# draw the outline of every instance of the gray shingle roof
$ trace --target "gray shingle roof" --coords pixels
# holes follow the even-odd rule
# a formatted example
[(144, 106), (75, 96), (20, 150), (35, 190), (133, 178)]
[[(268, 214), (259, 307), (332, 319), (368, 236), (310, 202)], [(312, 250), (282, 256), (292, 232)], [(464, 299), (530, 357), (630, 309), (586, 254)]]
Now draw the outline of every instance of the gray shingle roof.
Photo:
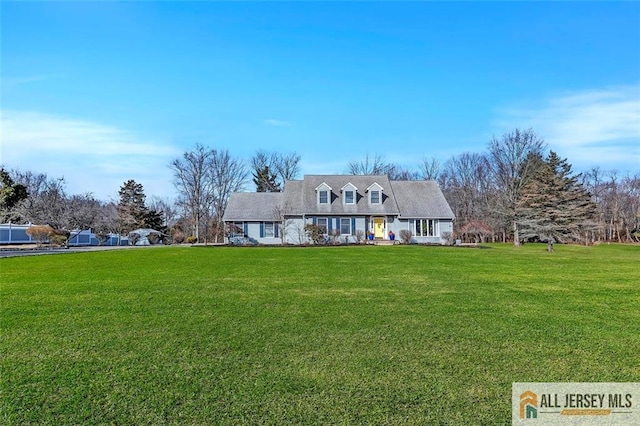
[[(303, 180), (302, 193), (302, 210), (307, 214), (364, 215), (375, 214), (390, 215), (399, 214), (398, 207), (393, 196), (392, 187), (387, 175), (305, 175)], [(370, 205), (368, 201), (368, 195), (365, 191), (375, 181), (383, 188), (382, 195), (382, 203), (378, 205)], [(341, 189), (349, 182), (357, 188), (357, 201), (355, 205), (347, 205), (343, 203)], [(324, 183), (332, 188), (332, 202), (327, 205), (318, 205), (316, 188)]]
[(275, 210), (282, 204), (283, 193), (272, 193), (256, 192), (252, 193), (246, 192), (238, 192), (231, 195), (230, 199), (223, 218), (224, 221), (271, 221), (276, 220)]
[(435, 181), (392, 181), (393, 190), (400, 210), (400, 216), (404, 218), (428, 218), (453, 219), (455, 216), (439, 187)]
[[(454, 215), (442, 193), (435, 181), (390, 181), (386, 175), (305, 175), (303, 180), (286, 181), (283, 193), (233, 193), (224, 216), (224, 221), (264, 221), (275, 220), (275, 212), (279, 207), (289, 215), (399, 215), (406, 218), (428, 218), (453, 219)], [(357, 187), (357, 202), (353, 205), (344, 205), (340, 189), (349, 183)], [(374, 182), (382, 187), (382, 203), (378, 205), (371, 205), (366, 191)], [(331, 202), (327, 205), (318, 205), (316, 189), (324, 183), (332, 189)]]

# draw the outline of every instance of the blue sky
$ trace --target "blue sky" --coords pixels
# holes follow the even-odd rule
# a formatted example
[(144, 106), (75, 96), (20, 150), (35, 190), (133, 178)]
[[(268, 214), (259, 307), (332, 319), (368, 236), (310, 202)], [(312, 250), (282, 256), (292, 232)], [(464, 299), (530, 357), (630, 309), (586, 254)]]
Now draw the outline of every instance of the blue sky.
[(443, 162), (455, 154), (484, 151), (490, 139), (518, 127), (534, 129), (579, 171), (595, 166), (631, 173), (640, 171), (640, 2), (99, 2), (1, 2), (2, 156), (4, 167), (48, 173), (52, 177), (65, 176), (69, 193), (91, 192), (100, 199), (115, 199), (121, 183), (132, 178), (144, 185), (147, 196), (174, 197), (168, 163), (198, 143), (220, 149), (247, 160), (258, 150), (300, 153), (302, 173), (343, 173), (348, 162), (377, 154), (393, 162), (416, 169), (423, 157), (434, 157)]

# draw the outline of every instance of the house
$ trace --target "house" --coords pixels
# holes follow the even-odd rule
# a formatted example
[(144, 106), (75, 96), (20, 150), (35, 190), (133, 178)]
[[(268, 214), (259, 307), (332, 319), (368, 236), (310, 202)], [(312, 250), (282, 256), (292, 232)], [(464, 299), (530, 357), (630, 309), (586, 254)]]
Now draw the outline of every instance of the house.
[(277, 193), (232, 193), (223, 218), (229, 238), (246, 237), (263, 244), (300, 244), (308, 241), (304, 230), (305, 224), (314, 224), (322, 228), (327, 237), (333, 236), (343, 242), (356, 242), (371, 233), (376, 240), (389, 240), (391, 230), (397, 237), (405, 229), (410, 231), (414, 242), (442, 244), (453, 231), (454, 215), (436, 181), (392, 181), (385, 175), (305, 175), (303, 179), (286, 181), (283, 192)]

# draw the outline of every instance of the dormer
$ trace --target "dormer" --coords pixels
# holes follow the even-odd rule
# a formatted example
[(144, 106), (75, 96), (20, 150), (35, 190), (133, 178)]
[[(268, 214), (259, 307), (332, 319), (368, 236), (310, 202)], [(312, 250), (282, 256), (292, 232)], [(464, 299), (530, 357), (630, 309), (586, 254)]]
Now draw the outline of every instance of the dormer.
[(355, 205), (357, 201), (357, 188), (353, 184), (349, 182), (341, 188), (343, 204), (348, 205)]
[(368, 201), (370, 205), (378, 205), (382, 204), (382, 199), (383, 187), (376, 182), (375, 182), (368, 187), (367, 186), (366, 192), (368, 196)]
[(329, 205), (331, 202), (331, 196), (332, 188), (324, 182), (315, 188), (317, 196), (317, 205)]

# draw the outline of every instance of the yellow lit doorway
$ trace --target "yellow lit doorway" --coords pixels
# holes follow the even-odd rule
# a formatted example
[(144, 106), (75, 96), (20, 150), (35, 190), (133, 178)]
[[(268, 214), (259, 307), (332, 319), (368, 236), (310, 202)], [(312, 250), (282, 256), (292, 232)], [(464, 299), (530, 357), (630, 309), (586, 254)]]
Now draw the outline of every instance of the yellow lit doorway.
[(382, 218), (375, 218), (373, 219), (374, 223), (374, 237), (377, 239), (383, 239), (384, 237), (384, 219)]

